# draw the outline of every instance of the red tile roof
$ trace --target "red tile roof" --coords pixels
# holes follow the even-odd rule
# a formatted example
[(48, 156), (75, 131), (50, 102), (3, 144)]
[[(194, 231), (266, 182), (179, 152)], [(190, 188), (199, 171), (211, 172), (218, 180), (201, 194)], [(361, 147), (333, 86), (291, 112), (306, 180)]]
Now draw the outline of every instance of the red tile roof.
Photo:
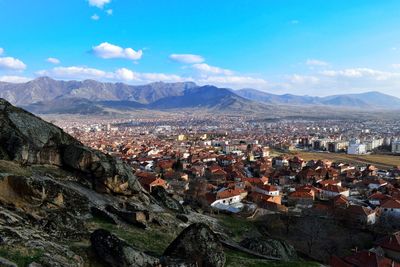
[[(399, 267), (400, 265), (400, 264), (395, 262), (390, 259), (383, 256), (379, 256), (379, 255), (373, 252), (367, 251), (361, 251), (349, 256), (343, 258), (344, 261), (356, 267)], [(337, 266), (332, 266), (335, 267)]]
[(377, 245), (385, 249), (388, 249), (393, 251), (400, 252), (400, 232), (397, 232), (393, 234), (389, 236), (388, 236), (377, 242)]
[(244, 193), (246, 193), (246, 191), (241, 189), (228, 189), (221, 192), (217, 193), (217, 199), (222, 199), (229, 198), (240, 195)]
[(399, 200), (389, 199), (387, 200), (382, 204), (381, 205), (382, 208), (395, 209), (400, 209), (400, 202)]

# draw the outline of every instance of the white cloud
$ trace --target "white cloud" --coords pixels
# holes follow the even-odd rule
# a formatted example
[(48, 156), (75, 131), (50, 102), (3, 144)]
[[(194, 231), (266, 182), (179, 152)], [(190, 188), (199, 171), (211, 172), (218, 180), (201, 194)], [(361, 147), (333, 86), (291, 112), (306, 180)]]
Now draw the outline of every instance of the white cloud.
[(116, 78), (120, 80), (127, 81), (133, 81), (140, 80), (140, 79), (136, 73), (128, 69), (124, 68), (119, 68), (121, 69), (116, 70), (115, 75)]
[(295, 74), (290, 76), (289, 77), (289, 81), (294, 84), (315, 84), (319, 82), (319, 78), (318, 78), (314, 76), (306, 75), (301, 75)]
[(385, 71), (368, 68), (347, 68), (349, 69), (328, 70), (320, 71), (306, 75), (295, 74), (286, 76), (278, 82), (275, 82), (272, 89), (276, 92), (283, 93), (289, 92), (295, 94), (303, 95), (305, 94), (322, 96), (336, 94), (359, 93), (369, 91), (378, 91), (389, 94), (399, 96), (398, 88), (400, 88), (400, 72), (396, 71)]
[(60, 60), (56, 58), (50, 57), (46, 59), (46, 61), (52, 64), (60, 64)]
[(24, 83), (29, 81), (33, 79), (30, 78), (21, 76), (0, 76), (0, 81), (4, 82), (17, 83)]
[(142, 80), (150, 82), (158, 81), (169, 82), (177, 82), (190, 81), (193, 79), (191, 78), (184, 78), (178, 75), (173, 74), (155, 73), (141, 73), (140, 76)]
[(188, 80), (191, 80), (191, 78), (185, 79), (177, 75), (172, 74), (156, 73), (145, 73), (135, 72), (126, 68), (122, 68), (118, 69), (113, 72), (109, 72), (93, 68), (86, 67), (82, 66), (71, 66), (69, 67), (56, 67), (52, 69), (48, 70), (44, 70), (36, 72), (36, 75), (41, 76), (47, 76), (52, 77), (58, 79), (74, 79), (79, 80), (90, 79), (94, 79), (102, 81), (124, 82), (133, 83), (139, 83), (143, 84), (147, 83), (160, 81), (169, 82), (180, 82)]
[(96, 21), (100, 19), (100, 18), (97, 14), (93, 14), (91, 17), (92, 20)]
[(26, 69), (26, 64), (24, 64), (21, 60), (11, 57), (0, 57), (0, 69), (7, 70), (22, 70)]
[(392, 68), (399, 69), (400, 68), (400, 64), (392, 64), (392, 66), (391, 64)]
[(394, 76), (398, 76), (400, 74), (398, 73), (388, 72), (376, 70), (368, 68), (350, 68), (352, 69), (336, 70), (331, 70), (321, 71), (320, 74), (329, 77), (353, 78), (362, 78), (367, 79), (365, 78), (376, 80), (385, 80), (390, 78)]
[(213, 66), (211, 66), (205, 63), (199, 63), (201, 64), (196, 64), (192, 65), (192, 68), (199, 71), (204, 74), (214, 74), (229, 75), (233, 75), (233, 71), (226, 69), (221, 68)]
[(112, 1), (110, 0), (88, 0), (90, 6), (94, 6), (98, 8), (103, 8), (105, 5), (110, 3)]
[(136, 51), (131, 48), (124, 48), (111, 44), (107, 42), (104, 42), (99, 45), (92, 48), (93, 53), (97, 56), (101, 58), (107, 59), (118, 58), (123, 58), (133, 60), (137, 60), (141, 58), (143, 54), (143, 51), (141, 50)]
[(113, 10), (111, 9), (107, 9), (109, 10), (106, 10), (107, 15), (109, 15), (109, 16), (113, 14)]
[(92, 68), (77, 66), (72, 66), (70, 67), (56, 67), (50, 70), (46, 70), (38, 71), (36, 74), (40, 76), (49, 76), (54, 78), (63, 79), (99, 79), (106, 78), (107, 76), (107, 72), (100, 70)]
[(178, 62), (186, 64), (192, 64), (201, 63), (205, 61), (203, 57), (199, 55), (191, 54), (171, 54), (169, 57), (170, 59), (175, 61)]
[(328, 66), (329, 64), (330, 63), (321, 60), (313, 59), (309, 59), (306, 61), (306, 65), (313, 66)]
[(4, 52), (4, 49), (0, 47), (0, 54), (1, 56)]

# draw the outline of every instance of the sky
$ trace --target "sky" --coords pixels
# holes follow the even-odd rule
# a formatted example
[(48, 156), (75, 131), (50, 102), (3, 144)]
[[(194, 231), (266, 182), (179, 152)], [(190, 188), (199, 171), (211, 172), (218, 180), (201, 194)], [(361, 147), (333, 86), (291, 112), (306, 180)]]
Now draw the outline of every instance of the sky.
[(108, 82), (122, 82), (130, 84), (142, 84), (159, 81), (168, 82), (192, 81), (201, 85), (208, 84), (234, 89), (253, 88), (273, 93), (323, 96), (337, 94), (376, 91), (400, 97), (400, 1), (396, 0), (231, 0), (28, 0), (0, 0), (0, 81), (25, 82), (41, 76), (48, 76), (56, 79), (69, 80), (93, 79)]

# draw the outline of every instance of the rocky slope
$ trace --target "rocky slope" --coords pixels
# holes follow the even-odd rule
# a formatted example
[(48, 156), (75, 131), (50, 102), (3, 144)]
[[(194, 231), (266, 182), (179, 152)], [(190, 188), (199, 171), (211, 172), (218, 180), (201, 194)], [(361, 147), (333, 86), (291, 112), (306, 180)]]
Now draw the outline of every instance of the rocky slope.
[(235, 229), (228, 228), (217, 218), (198, 213), (187, 206), (183, 206), (162, 188), (157, 188), (150, 194), (143, 189), (128, 165), (117, 159), (84, 146), (78, 141), (58, 128), (23, 110), (14, 106), (0, 98), (0, 266), (28, 266), (32, 267), (106, 266), (197, 266), (223, 267), (229, 261), (226, 251), (239, 250), (262, 259), (288, 259), (288, 246), (282, 243), (274, 248), (262, 243), (262, 248), (258, 249), (259, 243), (248, 243), (240, 244), (232, 240), (228, 233)]
[[(128, 165), (117, 159), (84, 146), (78, 141), (58, 128), (23, 110), (14, 106), (0, 98), (0, 264), (16, 265), (8, 260), (16, 260), (20, 267), (32, 261), (36, 262), (34, 266), (92, 266), (92, 261), (99, 262), (100, 266), (154, 266), (160, 262), (159, 256), (151, 256), (139, 250), (105, 230), (96, 230), (96, 221), (107, 222), (119, 228), (135, 228), (141, 235), (141, 231), (169, 232), (176, 237), (179, 232), (197, 220), (206, 221), (194, 215), (190, 221), (184, 214), (190, 212), (162, 190), (157, 190), (151, 195), (143, 189)], [(191, 251), (186, 253), (184, 258), (164, 257), (164, 266), (171, 266), (176, 263), (185, 264), (198, 264), (189, 259)], [(86, 258), (89, 252), (77, 253), (71, 244), (91, 242), (90, 250), (95, 256)], [(223, 251), (216, 252), (209, 249), (203, 252), (205, 257), (209, 253), (219, 253), (220, 261), (210, 266), (223, 266), (225, 256)], [(212, 242), (202, 245), (206, 248), (213, 246), (221, 247), (219, 240), (214, 238), (215, 246)], [(195, 234), (197, 228), (202, 229), (206, 226), (195, 226), (189, 232)], [(216, 236), (208, 227), (208, 235)], [(193, 242), (197, 238), (190, 238), (186, 243)]]

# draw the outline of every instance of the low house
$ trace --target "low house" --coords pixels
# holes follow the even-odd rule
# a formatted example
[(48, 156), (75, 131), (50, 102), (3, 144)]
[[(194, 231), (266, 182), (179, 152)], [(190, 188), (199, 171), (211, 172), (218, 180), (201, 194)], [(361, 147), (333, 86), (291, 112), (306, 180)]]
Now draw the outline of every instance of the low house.
[(376, 223), (376, 211), (371, 209), (370, 208), (358, 205), (350, 205), (345, 211), (345, 220), (351, 223), (359, 225), (372, 225)]
[(336, 257), (338, 256), (333, 256), (330, 261), (330, 266), (333, 267), (400, 267), (400, 264), (390, 259), (380, 255), (374, 252), (368, 251), (360, 251), (348, 256), (342, 258)]
[(214, 194), (214, 199), (211, 204), (212, 207), (217, 207), (221, 205), (225, 205), (227, 206), (236, 204), (241, 202), (241, 200), (247, 196), (247, 191), (240, 189), (223, 189)]
[(350, 193), (350, 190), (346, 188), (340, 186), (334, 185), (328, 185), (322, 188), (321, 189), (320, 199), (330, 199), (340, 194), (346, 197), (349, 197)]
[(368, 202), (372, 205), (376, 206), (380, 206), (382, 203), (391, 198), (390, 196), (383, 194), (380, 192), (376, 192), (374, 193), (368, 197)]
[(151, 176), (144, 177), (142, 176), (143, 177), (138, 177), (138, 179), (143, 188), (147, 190), (149, 192), (151, 192), (154, 187), (159, 186), (166, 188), (167, 188), (167, 184), (165, 180), (162, 179), (157, 177)]
[(315, 197), (313, 193), (312, 192), (302, 191), (294, 191), (288, 195), (288, 204), (291, 205), (299, 205), (312, 206), (315, 199)]
[(398, 262), (400, 262), (400, 232), (397, 232), (389, 236), (387, 236), (380, 240), (376, 243), (377, 246), (383, 249), (385, 256), (389, 258)]
[(387, 215), (393, 217), (400, 218), (400, 201), (396, 199), (389, 199), (382, 203), (380, 208), (382, 215)]
[(340, 194), (330, 200), (333, 208), (347, 208), (349, 205), (349, 200), (344, 196)]
[(273, 196), (279, 196), (280, 193), (278, 188), (275, 186), (267, 184), (268, 185), (256, 185), (253, 189), (253, 191), (266, 195)]
[(269, 181), (268, 177), (262, 176), (264, 177), (258, 178), (252, 178), (244, 177), (240, 180), (243, 182), (247, 182), (253, 185), (267, 185)]
[(253, 191), (248, 196), (249, 200), (250, 200), (255, 203), (262, 207), (267, 204), (272, 203), (278, 204), (281, 205), (281, 197), (280, 195), (276, 196), (272, 196), (266, 195)]
[(273, 166), (278, 167), (289, 166), (289, 161), (287, 160), (288, 159), (282, 156), (280, 156), (278, 157), (273, 158)]
[(340, 180), (330, 179), (326, 179), (328, 180), (323, 180), (319, 182), (320, 186), (321, 184), (323, 188), (324, 187), (330, 185), (338, 186), (342, 186), (342, 184)]
[(381, 187), (386, 186), (388, 184), (385, 180), (381, 179), (375, 179), (371, 181), (370, 181), (368, 185), (368, 188), (371, 189), (377, 189)]

